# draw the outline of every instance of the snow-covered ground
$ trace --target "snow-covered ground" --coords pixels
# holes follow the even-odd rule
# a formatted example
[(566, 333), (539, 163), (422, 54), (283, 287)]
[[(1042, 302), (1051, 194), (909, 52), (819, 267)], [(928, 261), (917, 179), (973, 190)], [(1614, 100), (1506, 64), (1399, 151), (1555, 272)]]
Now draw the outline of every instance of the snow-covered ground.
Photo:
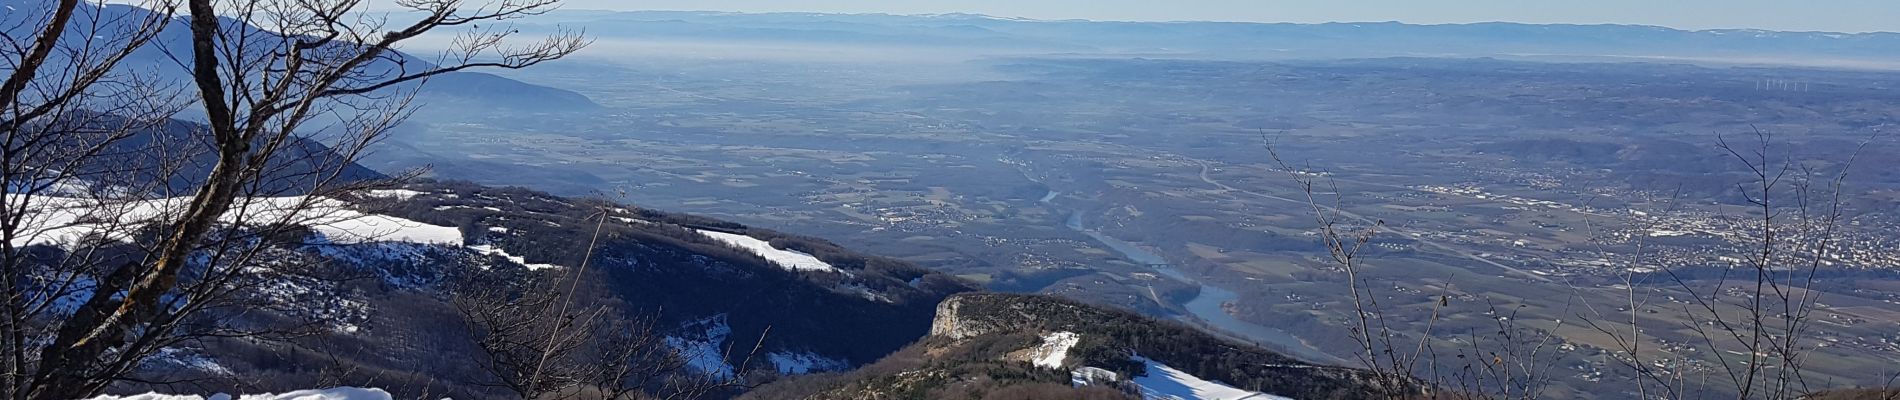
[(376, 214), (367, 214), (345, 209), (340, 201), (325, 199), (335, 205), (337, 211), (327, 217), (313, 217), (314, 221), (305, 223), (334, 243), (401, 242), (459, 245), (465, 242), (462, 233), (456, 227), (437, 226), (406, 219)]
[(1041, 344), (1032, 350), (1031, 361), (1037, 366), (1047, 368), (1061, 368), (1070, 349), (1078, 343), (1080, 334), (1066, 332), (1054, 332), (1043, 335)]
[(149, 393), (126, 396), (105, 395), (94, 397), (88, 400), (248, 400), (391, 400), (392, 396), (384, 390), (346, 387), (297, 391), (278, 394), (259, 394), (235, 396), (221, 393), (209, 396), (187, 395), (176, 395)]
[(724, 346), (732, 331), (726, 320), (726, 314), (718, 314), (705, 319), (688, 323), (681, 327), (682, 335), (665, 338), (666, 343), (675, 350), (685, 359), (690, 366), (700, 371), (720, 377), (729, 377), (735, 374), (734, 367), (725, 361), (726, 352)]
[(407, 200), (419, 195), (426, 194), (423, 192), (406, 189), (382, 189), (378, 190), (368, 190), (363, 196), (375, 198), (387, 198), (397, 200)]
[[(403, 218), (362, 212), (350, 208), (350, 203), (330, 198), (293, 196), (243, 199), (220, 219), (226, 223), (256, 226), (283, 223), (308, 226), (330, 244), (407, 243), (434, 245), (462, 246), (466, 239), (457, 227), (433, 225)], [(29, 200), (31, 212), (25, 218), (21, 235), (13, 241), (15, 246), (67, 244), (87, 235), (100, 235), (117, 240), (128, 240), (138, 226), (171, 220), (190, 201), (189, 197), (133, 201), (102, 201), (93, 199), (40, 196)], [(776, 251), (760, 253), (789, 268), (831, 268), (804, 253)], [(474, 245), (467, 248), (478, 253), (500, 256), (533, 270), (559, 268), (559, 265), (530, 263), (494, 245)], [(424, 193), (405, 189), (370, 191), (368, 196), (407, 199)], [(770, 246), (754, 239), (740, 246)], [(502, 227), (491, 227), (490, 232), (506, 234), (510, 230)], [(6, 200), (18, 204), (22, 199), (16, 197)]]
[[(308, 226), (332, 243), (349, 244), (385, 241), (425, 243), (461, 244), (464, 238), (457, 228), (431, 225), (396, 217), (352, 211), (344, 201), (319, 197), (292, 196), (242, 199), (220, 218), (223, 223), (253, 225), (287, 223)], [(92, 199), (42, 196), (30, 199), (11, 197), (5, 200), (13, 204), (27, 203), (29, 211), (23, 222), (27, 228), (13, 241), (15, 246), (64, 244), (95, 233), (116, 240), (127, 240), (136, 226), (169, 220), (185, 209), (191, 199), (185, 197), (131, 201), (104, 201)]]
[(781, 374), (792, 375), (831, 371), (840, 371), (852, 368), (849, 363), (841, 360), (828, 358), (809, 352), (789, 352), (781, 351), (766, 354), (767, 358)]
[(1169, 400), (1292, 400), (1288, 398), (1240, 389), (1222, 383), (1208, 381), (1149, 359), (1137, 357), (1146, 367), (1145, 376), (1134, 377), (1133, 382), (1140, 386), (1144, 399)]
[(536, 270), (560, 268), (560, 265), (528, 263), (524, 257), (514, 256), (499, 248), (491, 245), (472, 245), (466, 247), (472, 250), (484, 254), (499, 256), (505, 258), (530, 270)]
[(700, 233), (721, 242), (750, 251), (789, 270), (827, 271), (832, 272), (838, 271), (835, 267), (809, 254), (791, 250), (778, 249), (771, 246), (769, 242), (748, 236), (708, 230), (695, 230)]

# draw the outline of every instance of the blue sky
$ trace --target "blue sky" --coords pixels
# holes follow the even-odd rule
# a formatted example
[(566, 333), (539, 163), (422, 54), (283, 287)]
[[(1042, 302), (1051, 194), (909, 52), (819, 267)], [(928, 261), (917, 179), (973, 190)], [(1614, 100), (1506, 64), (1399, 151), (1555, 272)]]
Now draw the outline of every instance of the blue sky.
[(1688, 29), (1739, 28), (1856, 32), (1879, 31), (1900, 31), (1900, 0), (568, 0), (567, 8), (633, 10), (701, 10), (753, 12), (784, 11), (912, 14), (961, 12), (1044, 19), (1150, 20), (1199, 20), (1276, 22), (1397, 21), (1416, 23), (1451, 23), (1501, 21), (1536, 23), (1611, 23), (1657, 25)]

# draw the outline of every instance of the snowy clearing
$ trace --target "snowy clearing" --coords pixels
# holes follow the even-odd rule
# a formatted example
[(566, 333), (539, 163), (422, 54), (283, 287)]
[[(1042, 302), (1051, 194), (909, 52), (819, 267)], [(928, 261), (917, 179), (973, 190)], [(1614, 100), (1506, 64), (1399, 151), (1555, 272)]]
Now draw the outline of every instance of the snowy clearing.
[(724, 243), (750, 251), (786, 269), (793, 270), (823, 271), (832, 272), (838, 271), (835, 267), (809, 254), (796, 251), (779, 249), (772, 247), (769, 242), (748, 236), (708, 230), (695, 229), (697, 232)]
[(1031, 351), (1031, 360), (1034, 365), (1045, 368), (1060, 369), (1070, 349), (1079, 342), (1079, 334), (1064, 331), (1050, 333), (1043, 335), (1041, 344)]
[[(352, 210), (347, 202), (325, 197), (293, 196), (241, 199), (219, 220), (223, 223), (250, 226), (289, 224), (307, 226), (329, 244), (410, 243), (429, 245), (463, 246), (465, 239), (459, 228), (433, 225), (407, 219)], [(117, 201), (77, 198), (37, 196), (32, 198), (8, 198), (14, 205), (26, 200), (31, 211), (25, 216), (21, 235), (13, 240), (15, 246), (71, 244), (91, 234), (121, 241), (129, 240), (140, 226), (173, 220), (192, 199), (183, 197), (151, 200)], [(465, 246), (478, 253), (499, 256), (532, 270), (559, 268), (559, 265), (530, 263), (493, 245)], [(370, 191), (371, 197), (394, 197), (406, 199), (425, 192), (402, 189)], [(489, 232), (509, 233), (505, 227), (490, 227)]]
[(1208, 381), (1149, 359), (1137, 357), (1146, 367), (1145, 376), (1134, 377), (1133, 382), (1140, 386), (1143, 399), (1172, 400), (1292, 400), (1284, 397), (1243, 390), (1217, 382)]
[[(295, 196), (241, 199), (219, 220), (226, 224), (259, 225), (284, 223), (308, 226), (331, 243), (348, 244), (387, 241), (460, 245), (464, 238), (457, 228), (431, 225), (405, 219), (350, 210), (344, 201), (321, 197)], [(128, 240), (137, 226), (173, 219), (192, 199), (183, 197), (150, 200), (110, 201), (83, 198), (41, 197), (25, 199), (10, 197), (5, 200), (12, 204), (29, 203), (21, 235), (12, 241), (15, 246), (68, 244), (88, 235), (100, 235), (115, 240)]]
[(490, 245), (473, 245), (466, 248), (483, 254), (499, 256), (507, 259), (510, 261), (523, 266), (530, 270), (535, 270), (561, 268), (560, 266), (552, 264), (538, 264), (528, 263), (524, 257), (514, 256), (497, 247)]
[[(279, 394), (267, 394), (245, 395), (235, 397), (236, 400), (391, 400), (392, 396), (384, 390), (346, 387), (328, 389), (295, 391)], [(174, 395), (149, 393), (126, 396), (102, 395), (87, 400), (233, 400), (233, 396), (220, 393), (208, 397), (193, 395)]]
[(374, 198), (385, 198), (397, 200), (408, 200), (416, 196), (426, 194), (425, 192), (406, 189), (381, 189), (377, 190), (370, 190), (365, 192), (364, 196)]

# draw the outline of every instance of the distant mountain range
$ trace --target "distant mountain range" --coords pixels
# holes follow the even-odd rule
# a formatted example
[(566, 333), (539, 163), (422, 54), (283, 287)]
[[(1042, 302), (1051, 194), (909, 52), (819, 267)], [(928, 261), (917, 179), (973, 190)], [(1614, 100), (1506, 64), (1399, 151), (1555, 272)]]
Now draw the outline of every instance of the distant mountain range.
[(585, 26), (589, 33), (607, 39), (771, 42), (821, 44), (927, 46), (992, 50), (999, 53), (1041, 52), (1087, 54), (1125, 54), (1225, 58), (1312, 58), (1400, 56), (1637, 58), (1739, 63), (1856, 65), (1900, 61), (1900, 33), (1791, 32), (1745, 29), (1685, 30), (1653, 26), (1492, 23), (1425, 25), (1385, 22), (1303, 24), (1289, 23), (1190, 22), (1120, 22), (1073, 20), (1028, 20), (969, 14), (920, 15), (647, 11), (630, 12), (563, 11), (529, 22), (527, 26)]
[[(482, 72), (457, 72), (432, 77), (418, 92), (419, 99), (426, 104), (448, 105), (460, 112), (485, 109), (505, 109), (530, 112), (589, 110), (600, 107), (586, 97), (571, 91), (526, 83)], [(170, 53), (191, 48), (188, 22), (180, 15), (168, 21), (159, 36), (120, 64), (118, 70), (145, 74), (149, 77), (176, 83), (188, 82), (188, 68)], [(82, 2), (61, 40), (77, 47), (84, 41), (130, 35), (124, 30), (145, 19), (152, 11), (128, 5)], [(48, 16), (52, 0), (0, 0), (0, 32), (15, 38), (32, 38)], [(401, 59), (409, 72), (434, 67), (428, 57), (399, 53), (365, 67), (365, 72), (396, 71), (399, 67), (394, 60)], [(412, 83), (386, 89), (387, 93), (396, 93), (418, 87)], [(266, 30), (253, 26), (230, 27), (271, 35)], [(52, 62), (63, 62), (65, 58), (56, 56)], [(226, 19), (228, 25), (236, 20)]]

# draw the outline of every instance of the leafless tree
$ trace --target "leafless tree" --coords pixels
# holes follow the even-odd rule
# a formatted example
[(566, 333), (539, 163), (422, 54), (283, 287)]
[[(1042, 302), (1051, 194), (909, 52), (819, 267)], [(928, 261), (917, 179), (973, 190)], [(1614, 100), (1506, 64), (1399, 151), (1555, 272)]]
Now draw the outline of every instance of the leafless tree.
[[(498, 0), (478, 5), (452, 0), (400, 0), (404, 12), (370, 14), (361, 0), (149, 1), (145, 13), (106, 13), (102, 4), (58, 0), (6, 30), (0, 54), (9, 69), (0, 90), (5, 197), (0, 203), (1, 289), (4, 296), (0, 396), (10, 399), (70, 399), (90, 396), (117, 382), (138, 381), (133, 372), (155, 353), (185, 341), (292, 331), (223, 324), (247, 313), (268, 311), (260, 288), (317, 272), (280, 243), (309, 225), (350, 215), (335, 197), (385, 183), (352, 177), (353, 163), (410, 111), (415, 87), (433, 76), (474, 68), (523, 68), (569, 55), (588, 44), (582, 35), (567, 33), (513, 47), (507, 20), (547, 12), (558, 4), (553, 0)], [(169, 82), (163, 74), (120, 68), (124, 59), (158, 48), (191, 78)], [(445, 55), (432, 62), (396, 51), (404, 41), (461, 29)], [(173, 124), (169, 115), (187, 106), (203, 112), (204, 125)], [(169, 34), (189, 35), (189, 47), (167, 47), (157, 39)], [(171, 18), (181, 4), (189, 18), (185, 24)]]
[[(1287, 172), (1303, 194), (1315, 221), (1319, 239), (1326, 248), (1329, 260), (1345, 274), (1353, 310), (1350, 329), (1356, 348), (1355, 356), (1363, 367), (1373, 372), (1374, 386), (1380, 397), (1395, 399), (1414, 397), (1420, 389), (1412, 376), (1430, 345), (1428, 332), (1420, 337), (1416, 350), (1406, 351), (1408, 346), (1386, 321), (1386, 313), (1366, 276), (1360, 254), (1384, 226), (1383, 221), (1369, 220), (1345, 213), (1339, 208), (1341, 200), (1336, 185), (1328, 181), (1332, 198), (1323, 200), (1318, 190), (1319, 181), (1304, 168), (1296, 168), (1280, 156), (1277, 148), (1268, 140), (1266, 148), (1271, 159), (1280, 170)], [(1437, 321), (1439, 308), (1432, 308), (1432, 323)], [(1438, 307), (1443, 307), (1446, 300), (1442, 297)]]
[[(1717, 138), (1717, 146), (1740, 165), (1747, 178), (1736, 186), (1750, 211), (1727, 217), (1748, 228), (1747, 246), (1735, 249), (1723, 258), (1729, 265), (1714, 279), (1687, 277), (1680, 269), (1639, 254), (1631, 256), (1630, 267), (1656, 271), (1665, 287), (1686, 294), (1687, 301), (1677, 311), (1691, 323), (1684, 327), (1700, 341), (1697, 352), (1674, 354), (1672, 360), (1657, 360), (1648, 355), (1636, 314), (1639, 309), (1653, 308), (1633, 278), (1626, 278), (1627, 319), (1612, 319), (1596, 313), (1596, 319), (1615, 321), (1594, 326), (1617, 342), (1637, 380), (1634, 384), (1643, 397), (1674, 399), (1699, 398), (1713, 392), (1742, 399), (1796, 399), (1823, 389), (1803, 371), (1815, 347), (1809, 332), (1821, 293), (1813, 289), (1819, 269), (1838, 262), (1846, 249), (1840, 241), (1844, 187), (1860, 149), (1822, 169), (1800, 159), (1768, 133), (1755, 128), (1748, 143), (1736, 144), (1723, 135)], [(1698, 356), (1712, 358), (1713, 362), (1705, 364), (1690, 361)]]
[[(1386, 227), (1385, 221), (1344, 211), (1341, 190), (1331, 176), (1289, 163), (1263, 131), (1267, 153), (1275, 168), (1287, 174), (1302, 194), (1314, 221), (1318, 239), (1326, 248), (1329, 262), (1344, 274), (1351, 304), (1349, 328), (1360, 366), (1372, 372), (1377, 396), (1390, 399), (1440, 398), (1485, 398), (1533, 400), (1542, 397), (1553, 377), (1556, 337), (1550, 332), (1520, 328), (1505, 322), (1516, 318), (1515, 309), (1503, 309), (1486, 301), (1485, 313), (1494, 319), (1496, 331), (1468, 332), (1459, 337), (1464, 346), (1440, 351), (1439, 324), (1453, 309), (1451, 292), (1438, 293), (1426, 309), (1390, 309), (1379, 301), (1382, 296), (1369, 276), (1362, 253)], [(1423, 331), (1407, 332), (1387, 322), (1392, 315), (1412, 312), (1425, 314)]]
[[(11, 10), (0, 41), (0, 59), (8, 70), (0, 86), (0, 181), (0, 271), (1, 314), (0, 329), (0, 396), (10, 399), (23, 398), (38, 385), (32, 379), (44, 337), (51, 335), (46, 319), (68, 312), (63, 301), (76, 291), (87, 290), (111, 255), (101, 247), (78, 245), (95, 239), (58, 237), (79, 218), (62, 218), (60, 208), (102, 206), (100, 187), (80, 188), (75, 184), (84, 181), (127, 186), (110, 178), (129, 172), (101, 161), (121, 159), (122, 145), (139, 132), (159, 126), (178, 107), (161, 87), (139, 76), (118, 71), (119, 64), (155, 39), (170, 15), (171, 3), (155, 2), (143, 4), (156, 12), (133, 16), (107, 14), (76, 0), (33, 4), (42, 7)], [(130, 235), (128, 225), (114, 223), (96, 227), (92, 238)], [(34, 245), (71, 239), (77, 250), (54, 256)], [(88, 207), (120, 216), (125, 210), (112, 207)], [(82, 215), (90, 220), (101, 215)]]
[[(1642, 235), (1636, 235), (1623, 267), (1619, 310), (1611, 313), (1585, 299), (1574, 322), (1604, 335), (1615, 344), (1613, 356), (1634, 378), (1617, 389), (1632, 389), (1640, 398), (1679, 399), (1731, 396), (1740, 399), (1795, 399), (1823, 390), (1802, 371), (1815, 349), (1808, 332), (1821, 294), (1814, 287), (1818, 270), (1839, 261), (1846, 250), (1840, 240), (1844, 186), (1859, 151), (1822, 168), (1779, 150), (1771, 134), (1756, 129), (1749, 144), (1739, 145), (1719, 136), (1717, 145), (1740, 165), (1748, 178), (1736, 187), (1752, 210), (1730, 217), (1751, 230), (1745, 247), (1729, 252), (1729, 266), (1718, 278), (1694, 278), (1646, 253)], [(1417, 373), (1434, 386), (1466, 397), (1537, 399), (1553, 379), (1550, 346), (1563, 340), (1550, 332), (1518, 327), (1504, 321), (1517, 320), (1516, 312), (1487, 303), (1487, 314), (1497, 318), (1496, 331), (1462, 336), (1463, 348), (1446, 351), (1457, 358), (1446, 366), (1430, 336), (1450, 301), (1442, 294), (1430, 315), (1415, 345), (1401, 346), (1407, 333), (1388, 328), (1385, 319), (1393, 311), (1382, 307), (1367, 281), (1359, 253), (1385, 224), (1340, 210), (1338, 188), (1304, 169), (1288, 164), (1269, 142), (1268, 152), (1277, 167), (1289, 173), (1304, 193), (1333, 264), (1345, 272), (1353, 304), (1352, 332), (1362, 365), (1382, 376), (1382, 385)], [(1679, 313), (1691, 322), (1682, 326), (1701, 341), (1686, 354), (1658, 357), (1640, 314), (1657, 308), (1651, 298), (1665, 291), (1687, 295)], [(1387, 390), (1388, 398), (1407, 398), (1410, 394)], [(1711, 357), (1713, 362), (1701, 363), (1695, 357)], [(1331, 198), (1314, 195), (1330, 192)]]

